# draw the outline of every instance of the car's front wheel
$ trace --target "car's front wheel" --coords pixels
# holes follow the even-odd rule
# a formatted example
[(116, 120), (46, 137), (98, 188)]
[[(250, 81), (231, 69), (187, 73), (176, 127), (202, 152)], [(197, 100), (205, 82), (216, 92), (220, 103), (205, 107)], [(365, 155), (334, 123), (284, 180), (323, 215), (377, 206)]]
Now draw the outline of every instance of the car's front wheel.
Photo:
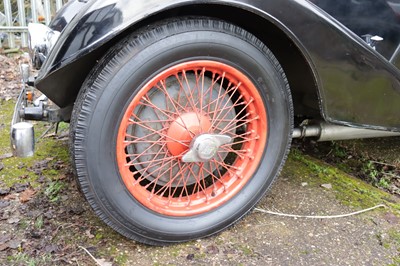
[(251, 210), (269, 188), (282, 166), (290, 145), (292, 122), (292, 104), (287, 82), (282, 70), (274, 56), (258, 39), (244, 30), (225, 22), (203, 18), (190, 18), (183, 20), (172, 20), (157, 24), (128, 36), (109, 52), (92, 72), (83, 86), (73, 112), (71, 132), (71, 150), (79, 182), (88, 201), (102, 220), (125, 236), (149, 244), (164, 244), (185, 241), (210, 235), (220, 231), (231, 225)]

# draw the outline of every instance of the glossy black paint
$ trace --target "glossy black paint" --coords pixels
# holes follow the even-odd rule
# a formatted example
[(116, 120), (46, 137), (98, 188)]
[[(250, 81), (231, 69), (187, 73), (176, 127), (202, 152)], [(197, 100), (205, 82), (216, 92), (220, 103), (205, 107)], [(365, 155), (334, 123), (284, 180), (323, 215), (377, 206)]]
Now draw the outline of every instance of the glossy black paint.
[(76, 1), (70, 1), (63, 6), (58, 12), (51, 22), (49, 26), (52, 29), (61, 32), (65, 27), (75, 16), (78, 12), (84, 8), (87, 2), (88, 1), (78, 1), (74, 0)]
[(368, 34), (381, 36), (384, 40), (377, 44), (377, 51), (383, 55), (388, 60), (392, 57), (400, 41), (400, 0), (315, 0), (311, 1), (334, 17), (359, 36), (362, 36)]
[[(125, 31), (136, 25), (145, 26), (149, 17), (151, 22), (167, 16), (184, 15), (180, 10), (195, 10), (199, 7), (207, 6), (206, 10), (215, 10), (224, 6), (251, 12), (252, 16), (260, 18), (267, 24), (276, 27), (287, 35), (291, 42), (302, 54), (307, 61), (312, 72), (311, 78), (317, 86), (321, 112), (326, 121), (335, 123), (370, 128), (400, 131), (400, 74), (396, 60), (389, 61), (396, 57), (396, 49), (400, 41), (398, 11), (393, 4), (396, 0), (314, 0), (315, 4), (304, 0), (246, 0), (238, 1), (150, 0), (127, 1), (121, 0), (104, 0), (102, 1), (89, 1), (66, 26), (62, 35), (42, 69), (37, 80), (37, 87), (62, 107), (72, 104), (80, 87), (89, 70), (108, 47), (123, 35)], [(377, 50), (372, 49), (358, 36), (366, 34), (379, 35), (385, 40), (377, 44)], [(223, 19), (229, 19), (229, 14), (224, 14)], [(261, 24), (253, 27), (265, 27)], [(161, 13), (169, 10), (169, 13)]]

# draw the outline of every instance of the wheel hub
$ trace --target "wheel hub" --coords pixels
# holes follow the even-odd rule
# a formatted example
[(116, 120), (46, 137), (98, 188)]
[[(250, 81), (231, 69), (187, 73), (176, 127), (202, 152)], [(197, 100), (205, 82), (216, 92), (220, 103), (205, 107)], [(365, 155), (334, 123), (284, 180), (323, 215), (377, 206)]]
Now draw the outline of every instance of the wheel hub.
[(189, 151), (182, 157), (182, 161), (186, 163), (195, 162), (207, 162), (214, 158), (218, 151), (221, 146), (232, 142), (232, 138), (226, 135), (212, 134), (202, 134), (192, 140), (191, 147)]
[(176, 120), (172, 122), (168, 130), (167, 134), (171, 140), (167, 143), (167, 147), (171, 154), (175, 156), (179, 156), (188, 150), (188, 146), (194, 137), (199, 134), (203, 132), (207, 132), (211, 129), (211, 124), (210, 120), (206, 117), (202, 115), (198, 114), (194, 112), (188, 112), (190, 113), (185, 113), (179, 116)]

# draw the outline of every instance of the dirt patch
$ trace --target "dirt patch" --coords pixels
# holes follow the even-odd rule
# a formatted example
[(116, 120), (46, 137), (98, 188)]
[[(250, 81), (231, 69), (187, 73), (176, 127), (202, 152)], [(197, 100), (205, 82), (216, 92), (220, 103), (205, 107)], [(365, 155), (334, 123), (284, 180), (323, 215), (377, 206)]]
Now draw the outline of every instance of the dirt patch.
[[(318, 147), (319, 152), (303, 152), (301, 147), (293, 150), (279, 179), (271, 191), (260, 203), (258, 208), (291, 214), (310, 215), (330, 215), (347, 213), (383, 203), (387, 208), (341, 219), (298, 219), (269, 215), (254, 211), (233, 227), (213, 237), (167, 247), (149, 247), (124, 238), (109, 228), (95, 216), (77, 189), (69, 162), (66, 136), (68, 125), (62, 124), (58, 135), (49, 134), (37, 143), (35, 157), (22, 159), (10, 157), (9, 130), (14, 98), (18, 93), (17, 82), (1, 77), (0, 82), (0, 190), (0, 265), (97, 265), (92, 256), (103, 265), (212, 265), (388, 265), (400, 265), (400, 202), (397, 196), (378, 189), (345, 173), (349, 168), (349, 163), (343, 164), (343, 160), (325, 160), (326, 152)], [(365, 147), (369, 159), (394, 165), (396, 160), (383, 159), (386, 153), (379, 155), (383, 147)], [(14, 60), (0, 57), (0, 73), (8, 74), (7, 69), (18, 69)], [(47, 124), (37, 122), (35, 126), (37, 137), (48, 128)], [(358, 159), (367, 157), (361, 154)], [(347, 157), (356, 155), (346, 153)]]

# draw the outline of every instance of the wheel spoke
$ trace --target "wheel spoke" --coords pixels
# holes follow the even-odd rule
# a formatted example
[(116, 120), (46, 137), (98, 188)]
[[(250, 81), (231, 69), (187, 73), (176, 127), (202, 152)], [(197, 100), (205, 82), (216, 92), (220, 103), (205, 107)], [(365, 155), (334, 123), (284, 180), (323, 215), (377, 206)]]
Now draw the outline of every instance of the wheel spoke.
[(174, 142), (180, 143), (181, 144), (187, 147), (189, 147), (189, 144), (181, 141), (170, 136), (166, 134), (161, 132), (162, 131), (158, 131), (148, 126), (141, 124), (137, 124), (137, 125), (155, 133), (156, 133), (161, 136), (159, 137), (167, 138), (173, 141)]
[[(117, 153), (122, 177), (132, 195), (148, 208), (166, 215), (182, 216), (199, 214), (219, 206), (235, 195), (251, 178), (255, 164), (259, 163), (265, 143), (266, 132), (265, 127), (266, 116), (264, 104), (253, 99), (261, 99), (257, 89), (244, 74), (222, 63), (211, 61), (194, 61), (177, 66), (174, 66), (155, 76), (132, 101), (121, 123), (121, 138), (117, 143), (122, 151)], [(195, 145), (203, 145), (197, 156), (189, 155), (184, 159), (188, 150), (193, 153)], [(206, 149), (210, 149), (213, 155), (207, 158)], [(213, 147), (213, 137), (218, 144), (220, 138), (221, 144)], [(222, 145), (224, 139), (230, 139), (229, 143)]]

